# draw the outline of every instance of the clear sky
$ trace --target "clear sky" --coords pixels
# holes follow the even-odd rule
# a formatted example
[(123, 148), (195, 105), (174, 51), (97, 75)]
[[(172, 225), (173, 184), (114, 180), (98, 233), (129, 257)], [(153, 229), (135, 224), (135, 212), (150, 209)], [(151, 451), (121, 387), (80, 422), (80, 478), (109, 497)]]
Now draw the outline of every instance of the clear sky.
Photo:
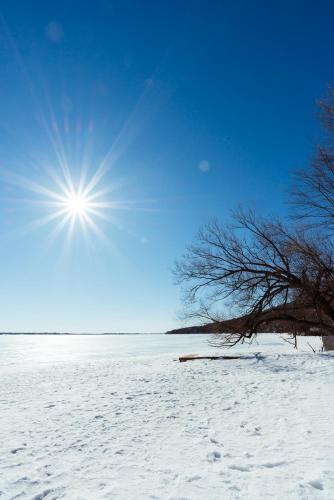
[(0, 331), (71, 331), (75, 332), (132, 331), (163, 331), (178, 326), (177, 313), (181, 308), (179, 289), (175, 288), (170, 270), (200, 226), (214, 216), (228, 221), (230, 210), (241, 203), (254, 205), (260, 213), (286, 213), (286, 197), (292, 169), (306, 165), (319, 136), (315, 101), (324, 94), (327, 83), (334, 82), (333, 26), (334, 4), (329, 1), (125, 1), (0, 1), (0, 236)]

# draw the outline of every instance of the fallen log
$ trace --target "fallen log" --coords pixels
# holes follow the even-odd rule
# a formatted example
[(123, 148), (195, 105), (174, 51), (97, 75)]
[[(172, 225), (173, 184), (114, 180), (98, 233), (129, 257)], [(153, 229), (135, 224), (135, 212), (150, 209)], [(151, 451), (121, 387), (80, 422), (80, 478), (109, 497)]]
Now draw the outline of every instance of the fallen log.
[(208, 355), (206, 356), (202, 356), (194, 354), (188, 354), (190, 355), (180, 356), (179, 359), (180, 363), (192, 360), (204, 359), (213, 360), (218, 360), (222, 359), (227, 360), (231, 360), (240, 359), (240, 356), (227, 356), (229, 355), (213, 356)]

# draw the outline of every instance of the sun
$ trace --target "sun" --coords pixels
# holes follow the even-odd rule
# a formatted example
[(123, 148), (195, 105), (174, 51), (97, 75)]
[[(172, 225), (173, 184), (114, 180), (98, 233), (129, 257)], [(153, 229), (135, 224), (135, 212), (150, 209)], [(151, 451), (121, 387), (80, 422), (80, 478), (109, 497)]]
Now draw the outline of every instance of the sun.
[(72, 217), (83, 217), (88, 214), (90, 207), (89, 199), (82, 194), (78, 193), (68, 194), (68, 197), (64, 200), (64, 204), (67, 211)]
[(22, 190), (30, 192), (33, 196), (28, 198), (20, 194), (20, 198), (13, 198), (12, 201), (21, 201), (29, 206), (29, 211), (34, 207), (39, 210), (35, 217), (22, 228), (24, 232), (41, 229), (49, 224), (53, 226), (47, 236), (48, 242), (52, 243), (62, 235), (65, 237), (65, 245), (69, 245), (72, 239), (82, 236), (88, 245), (93, 245), (95, 236), (110, 245), (114, 245), (108, 236), (111, 226), (118, 228), (122, 227), (119, 221), (120, 211), (138, 210), (142, 209), (147, 200), (120, 199), (117, 190), (121, 184), (119, 180), (112, 179), (106, 175), (109, 171), (109, 164), (105, 158), (94, 166), (91, 161), (86, 160), (80, 165), (72, 166), (65, 156), (53, 165), (39, 166), (41, 175), (39, 179), (30, 178), (8, 171), (4, 177), (7, 182)]
[(24, 198), (26, 202), (40, 207), (44, 214), (33, 220), (25, 226), (25, 230), (34, 230), (53, 222), (54, 227), (48, 237), (51, 243), (63, 232), (67, 232), (66, 241), (70, 242), (74, 233), (79, 229), (88, 243), (92, 240), (89, 233), (93, 233), (103, 241), (108, 239), (101, 226), (113, 224), (117, 217), (113, 212), (129, 208), (129, 203), (110, 199), (108, 195), (113, 189), (113, 184), (105, 184), (101, 187), (101, 182), (106, 172), (105, 168), (99, 166), (88, 175), (87, 168), (82, 168), (79, 174), (74, 177), (69, 167), (66, 164), (64, 168), (57, 167), (45, 169), (46, 176), (43, 183), (17, 175), (10, 174), (7, 180), (19, 187), (32, 192), (35, 196), (31, 199)]

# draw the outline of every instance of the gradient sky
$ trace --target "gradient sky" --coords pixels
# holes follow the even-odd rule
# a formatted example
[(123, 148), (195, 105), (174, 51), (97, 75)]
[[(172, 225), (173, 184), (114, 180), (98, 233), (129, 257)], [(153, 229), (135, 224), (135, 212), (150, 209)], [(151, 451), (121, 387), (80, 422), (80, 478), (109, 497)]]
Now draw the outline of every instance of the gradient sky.
[[(240, 203), (251, 204), (260, 212), (284, 214), (291, 171), (307, 164), (319, 137), (315, 100), (324, 95), (327, 83), (334, 82), (333, 22), (334, 6), (331, 1), (190, 1), (31, 1), (1, 0), (0, 5), (0, 222), (1, 240), (0, 331), (157, 332), (180, 326), (176, 313), (181, 309), (180, 292), (174, 285), (170, 269), (201, 225), (214, 216), (227, 221), (231, 210)], [(50, 176), (50, 171), (61, 175), (60, 157), (65, 158), (75, 183), (84, 165), (90, 178), (105, 159), (106, 167), (96, 189), (111, 188), (103, 194), (103, 201), (117, 206), (102, 209), (108, 220), (93, 218), (106, 237), (101, 237), (89, 228), (88, 238), (76, 222), (70, 242), (67, 227), (56, 235), (57, 219), (41, 225), (54, 211), (43, 194), (30, 189), (33, 183), (58, 190)]]

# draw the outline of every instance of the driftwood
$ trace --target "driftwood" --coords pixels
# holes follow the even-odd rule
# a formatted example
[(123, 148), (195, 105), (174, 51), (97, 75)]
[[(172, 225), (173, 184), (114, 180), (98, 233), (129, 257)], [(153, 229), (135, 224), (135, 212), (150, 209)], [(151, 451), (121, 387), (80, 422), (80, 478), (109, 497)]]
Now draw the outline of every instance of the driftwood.
[(240, 359), (240, 356), (230, 356), (226, 355), (216, 356), (209, 356), (211, 355), (204, 356), (193, 354), (188, 354), (190, 355), (180, 356), (179, 359), (180, 363), (193, 360), (203, 359), (216, 360), (224, 359), (225, 360), (229, 360)]

